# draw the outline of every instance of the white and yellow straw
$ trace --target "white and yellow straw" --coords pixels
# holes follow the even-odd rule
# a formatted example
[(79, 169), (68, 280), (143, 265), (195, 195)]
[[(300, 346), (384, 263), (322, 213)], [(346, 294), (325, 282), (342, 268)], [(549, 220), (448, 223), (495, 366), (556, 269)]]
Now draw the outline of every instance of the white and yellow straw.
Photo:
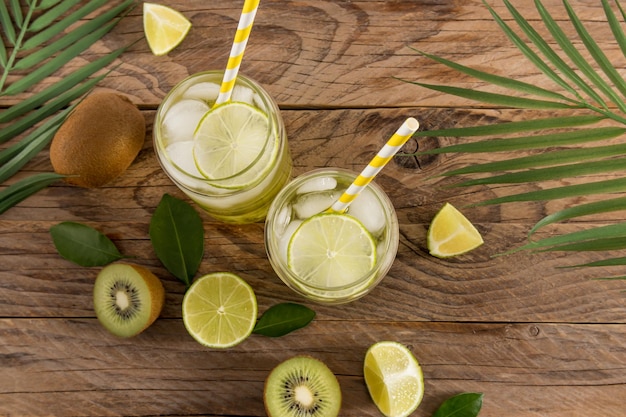
[(342, 195), (330, 208), (329, 211), (339, 213), (345, 212), (349, 205), (383, 168), (417, 130), (419, 126), (418, 121), (414, 118), (408, 118), (387, 142), (384, 146)]
[(226, 102), (230, 100), (238, 72), (253, 24), (259, 4), (260, 0), (245, 0), (242, 10), (236, 33), (226, 68), (221, 85), (219, 95), (215, 103), (217, 105)]

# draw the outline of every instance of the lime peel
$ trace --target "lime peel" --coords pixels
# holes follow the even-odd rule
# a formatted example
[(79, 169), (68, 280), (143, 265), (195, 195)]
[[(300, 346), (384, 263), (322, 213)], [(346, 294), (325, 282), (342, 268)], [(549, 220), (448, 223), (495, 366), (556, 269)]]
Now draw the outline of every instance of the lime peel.
[(199, 172), (217, 188), (241, 189), (249, 186), (265, 176), (271, 169), (277, 156), (279, 146), (277, 136), (270, 133), (270, 123), (267, 114), (259, 109), (245, 102), (230, 101), (214, 107), (202, 117), (194, 134), (193, 157)]
[(191, 336), (202, 345), (213, 348), (228, 348), (239, 344), (251, 334), (256, 322), (258, 312), (256, 297), (252, 288), (240, 277), (234, 274), (225, 272), (216, 272), (199, 277), (190, 287), (185, 294), (182, 305), (182, 314), (185, 327)]
[(370, 396), (381, 412), (387, 417), (405, 417), (414, 412), (422, 401), (424, 390), (423, 374), (417, 359), (407, 347), (400, 343), (392, 341), (381, 341), (372, 345), (366, 353), (364, 363), (364, 377)]
[(468, 252), (480, 246), (484, 243), (483, 239), (480, 233), (472, 223), (457, 209), (451, 203), (445, 203), (433, 219), (429, 227), (427, 235), (427, 243), (428, 249), (431, 255), (441, 258), (446, 258), (460, 255)]
[(287, 251), (287, 259), (289, 268), (302, 279), (314, 285), (326, 287), (334, 287), (351, 284), (369, 272), (376, 264), (376, 243), (373, 237), (361, 222), (354, 217), (347, 214), (329, 213), (320, 213), (305, 220), (296, 230), (290, 239)]

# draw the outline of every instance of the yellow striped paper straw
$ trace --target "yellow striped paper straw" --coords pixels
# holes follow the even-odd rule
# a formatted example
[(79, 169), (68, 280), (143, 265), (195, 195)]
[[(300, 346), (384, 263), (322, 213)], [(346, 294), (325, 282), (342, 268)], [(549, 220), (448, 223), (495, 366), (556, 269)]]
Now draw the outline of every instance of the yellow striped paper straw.
[(408, 118), (387, 142), (384, 146), (342, 195), (328, 210), (332, 212), (343, 213), (347, 209), (349, 205), (372, 180), (402, 147), (415, 132), (419, 126), (418, 121), (414, 118)]
[(220, 92), (215, 104), (216, 105), (226, 102), (230, 100), (244, 52), (253, 24), (260, 0), (245, 0), (238, 25), (237, 31), (234, 40), (227, 65), (220, 88)]

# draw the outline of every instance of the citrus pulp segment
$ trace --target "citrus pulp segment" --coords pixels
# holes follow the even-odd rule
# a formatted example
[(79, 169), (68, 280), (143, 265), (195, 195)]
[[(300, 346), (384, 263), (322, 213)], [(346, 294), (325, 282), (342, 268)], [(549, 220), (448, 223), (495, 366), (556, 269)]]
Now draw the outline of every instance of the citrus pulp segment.
[(287, 250), (287, 260), (289, 268), (299, 277), (310, 284), (322, 287), (337, 287), (353, 283), (368, 273), (376, 265), (376, 242), (370, 233), (359, 220), (347, 214), (327, 213), (321, 213), (311, 217), (300, 224), (290, 239)]
[(253, 183), (270, 171), (275, 161), (278, 152), (277, 137), (270, 130), (270, 125), (268, 117), (264, 112), (244, 102), (228, 102), (215, 107), (205, 114), (198, 125), (194, 135), (194, 159), (198, 169), (204, 177), (211, 181), (214, 186), (222, 188), (239, 189)]
[(195, 281), (187, 291), (183, 299), (182, 308), (183, 321), (187, 330), (193, 338), (203, 345), (214, 348), (224, 348), (231, 347), (241, 342), (250, 335), (256, 323), (257, 315), (257, 304), (256, 297), (251, 287), (240, 277), (231, 273), (219, 272), (203, 276)]
[(154, 55), (160, 56), (168, 53), (181, 43), (191, 28), (191, 24), (187, 18), (179, 12), (169, 7), (153, 3), (144, 3), (143, 10), (143, 17), (144, 33), (148, 44)]
[(399, 343), (391, 341), (383, 341), (374, 344), (367, 351), (364, 362), (364, 377), (369, 392), (372, 399), (381, 412), (387, 417), (404, 417), (409, 415), (420, 405), (424, 392), (423, 373), (417, 360), (407, 347)]
[(482, 236), (474, 226), (462, 213), (449, 203), (446, 203), (435, 216), (430, 225), (427, 236), (427, 245), (431, 255), (442, 258), (456, 256), (467, 252), (483, 244)]

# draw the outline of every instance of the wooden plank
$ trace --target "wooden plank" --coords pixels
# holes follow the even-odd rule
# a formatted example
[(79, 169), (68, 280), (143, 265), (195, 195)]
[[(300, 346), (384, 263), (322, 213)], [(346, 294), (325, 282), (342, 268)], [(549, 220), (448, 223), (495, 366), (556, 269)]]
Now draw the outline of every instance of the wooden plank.
[(481, 417), (509, 415), (522, 416), (555, 416), (578, 415), (581, 409), (589, 417), (619, 415), (626, 388), (623, 366), (626, 360), (626, 333), (623, 326), (600, 324), (595, 325), (532, 323), (517, 324), (392, 323), (381, 321), (336, 321), (321, 315), (308, 327), (281, 338), (272, 339), (254, 335), (232, 350), (220, 351), (203, 348), (188, 336), (180, 320), (160, 320), (140, 336), (125, 340), (112, 337), (94, 319), (1, 319), (0, 324), (2, 378), (0, 382), (0, 410), (3, 415), (37, 416), (46, 415), (263, 415), (262, 394), (264, 378), (277, 363), (297, 354), (310, 354), (326, 362), (339, 379), (343, 395), (343, 415), (378, 416), (377, 411), (368, 396), (362, 377), (362, 362), (368, 346), (380, 340), (396, 340), (408, 345), (419, 360), (424, 372), (426, 394), (416, 416), (430, 416), (441, 401), (451, 395), (465, 391), (483, 392), (485, 396)]

